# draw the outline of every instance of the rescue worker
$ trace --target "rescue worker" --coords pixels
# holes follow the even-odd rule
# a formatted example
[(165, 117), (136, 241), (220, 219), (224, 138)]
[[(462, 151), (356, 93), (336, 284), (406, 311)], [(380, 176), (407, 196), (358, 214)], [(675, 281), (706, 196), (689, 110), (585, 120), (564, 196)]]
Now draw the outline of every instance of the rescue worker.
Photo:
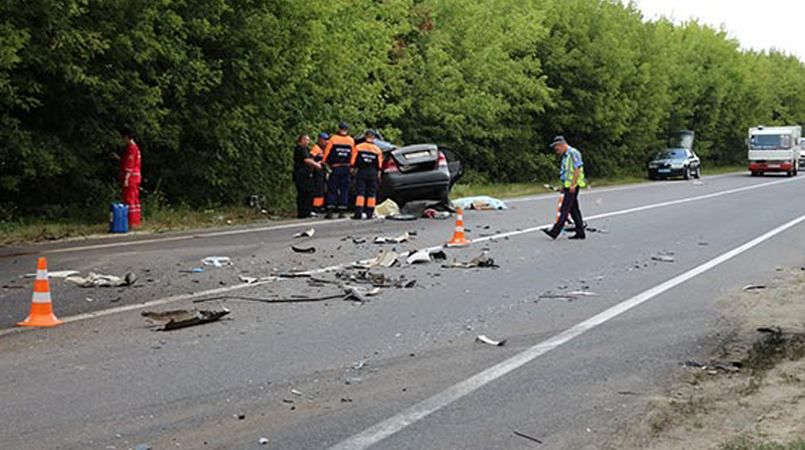
[(134, 133), (128, 129), (120, 131), (127, 144), (126, 149), (120, 161), (119, 179), (122, 189), (122, 202), (128, 206), (128, 223), (130, 228), (139, 228), (141, 224), (140, 186), (141, 182), (141, 152), (135, 141)]
[(586, 187), (583, 162), (581, 153), (567, 143), (563, 136), (556, 136), (551, 145), (557, 155), (562, 155), (562, 160), (560, 170), (560, 178), (563, 189), (563, 198), (559, 218), (550, 230), (542, 228), (543, 232), (553, 239), (558, 237), (567, 221), (570, 214), (576, 227), (575, 234), (569, 239), (587, 239), (583, 224), (583, 220), (578, 201), (579, 189)]
[[(324, 211), (325, 203), (326, 181), (326, 175), (323, 165), (322, 168), (314, 170), (313, 177), (314, 187), (312, 205), (314, 214), (322, 214)], [(318, 137), (318, 142), (310, 149), (310, 154), (314, 161), (321, 165), (324, 159), (324, 149), (330, 136), (325, 132), (321, 132)]]
[(345, 218), (348, 206), (350, 183), (350, 161), (355, 148), (354, 139), (348, 135), (349, 124), (342, 121), (338, 127), (338, 134), (331, 136), (325, 148), (323, 157), (324, 161), (330, 172), (329, 178), (327, 183), (326, 204), (327, 213), (325, 218), (332, 219), (337, 209), (339, 218)]
[(315, 170), (321, 170), (321, 164), (315, 161), (310, 154), (309, 149), (310, 137), (305, 134), (298, 136), (294, 152), (293, 160), (294, 164), (293, 173), (294, 183), (297, 190), (297, 218), (307, 218), (311, 216), (313, 194), (314, 188), (313, 174)]
[(383, 162), (383, 154), (381, 149), (374, 144), (376, 132), (372, 130), (367, 130), (364, 135), (366, 141), (357, 145), (351, 159), (350, 166), (355, 177), (356, 195), (354, 219), (372, 219), (376, 204), (376, 198)]

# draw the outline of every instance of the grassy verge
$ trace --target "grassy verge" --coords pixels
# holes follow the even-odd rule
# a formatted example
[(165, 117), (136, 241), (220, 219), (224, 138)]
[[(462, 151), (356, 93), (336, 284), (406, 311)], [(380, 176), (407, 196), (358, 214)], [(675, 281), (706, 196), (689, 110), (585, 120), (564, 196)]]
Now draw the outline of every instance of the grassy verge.
[(719, 447), (719, 450), (805, 450), (805, 439), (800, 440), (786, 444), (769, 443), (757, 438), (749, 436), (741, 436), (731, 440)]
[[(542, 194), (551, 192), (542, 185), (547, 183), (537, 182), (533, 183), (503, 183), (499, 184), (491, 183), (465, 184), (457, 184), (453, 189), (451, 195), (454, 198), (483, 195), (499, 198), (510, 198)], [(595, 178), (590, 180), (590, 185), (594, 187), (601, 187), (625, 185), (646, 182), (647, 178), (640, 176), (623, 176), (610, 178)], [(745, 171), (745, 166), (725, 166), (710, 168), (704, 171), (704, 175), (715, 175)], [(557, 181), (553, 180), (549, 184), (558, 185)]]
[[(241, 225), (282, 218), (261, 213), (255, 209), (243, 207), (228, 207), (214, 209), (198, 210), (187, 208), (162, 208), (146, 217), (138, 233), (154, 233)], [(77, 219), (71, 220), (48, 221), (33, 219), (23, 219), (18, 221), (8, 222), (0, 222), (0, 245), (49, 241), (78, 238), (108, 233), (108, 224), (86, 221)]]
[[(156, 212), (145, 203), (147, 217), (140, 231), (156, 233), (162, 232), (239, 225), (289, 217), (281, 217), (265, 215), (254, 209), (243, 207), (230, 207), (202, 210), (187, 208), (159, 208)], [(76, 238), (107, 233), (108, 225), (84, 219), (50, 221), (33, 219), (22, 219), (17, 221), (0, 222), (0, 245), (48, 241)], [(454, 198), (481, 195), (485, 195), (497, 198), (510, 198), (541, 194), (551, 192), (540, 183), (507, 183), (493, 184), (457, 184), (450, 195)], [(626, 176), (617, 178), (591, 179), (591, 185), (597, 187), (624, 185), (645, 182), (645, 178), (634, 176)], [(705, 174), (719, 174), (744, 170), (743, 165), (708, 169)]]

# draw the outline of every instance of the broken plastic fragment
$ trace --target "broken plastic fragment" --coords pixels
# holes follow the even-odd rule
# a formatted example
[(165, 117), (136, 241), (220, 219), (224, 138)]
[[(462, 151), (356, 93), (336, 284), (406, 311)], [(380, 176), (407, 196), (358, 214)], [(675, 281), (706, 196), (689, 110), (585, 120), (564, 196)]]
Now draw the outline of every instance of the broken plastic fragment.
[(90, 287), (120, 287), (133, 285), (137, 281), (137, 276), (131, 272), (126, 273), (123, 277), (99, 274), (90, 272), (88, 276), (86, 277), (73, 276), (67, 277), (65, 281), (71, 282), (81, 287), (89, 288)]
[(652, 260), (660, 262), (672, 263), (676, 261), (674, 257), (667, 255), (653, 255), (651, 258)]
[(215, 256), (211, 256), (203, 259), (202, 263), (207, 266), (220, 267), (227, 265), (231, 265), (232, 263), (229, 257)]
[(316, 252), (316, 248), (314, 247), (308, 247), (302, 248), (304, 247), (291, 246), (291, 250), (297, 253), (311, 254)]
[(410, 237), (409, 233), (404, 233), (404, 234), (394, 238), (381, 236), (374, 239), (374, 244), (399, 244), (404, 243), (408, 241)]
[(310, 229), (295, 234), (293, 238), (312, 237), (316, 234), (314, 233), (316, 232), (314, 228), (310, 228)]
[(156, 323), (163, 323), (160, 327), (156, 328), (157, 331), (168, 331), (217, 321), (231, 312), (226, 307), (219, 310), (176, 310), (160, 312), (145, 311), (141, 312), (141, 316), (145, 317)]
[(506, 339), (498, 340), (494, 340), (490, 338), (485, 335), (480, 335), (475, 338), (476, 342), (496, 346), (504, 346), (507, 341)]

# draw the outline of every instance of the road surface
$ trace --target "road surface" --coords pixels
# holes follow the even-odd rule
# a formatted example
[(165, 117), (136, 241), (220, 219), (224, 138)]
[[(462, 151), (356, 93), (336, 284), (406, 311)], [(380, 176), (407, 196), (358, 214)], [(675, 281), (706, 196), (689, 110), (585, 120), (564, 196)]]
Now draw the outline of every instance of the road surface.
[[(390, 449), (457, 448), (602, 449), (615, 429), (640, 412), (648, 397), (681, 371), (680, 362), (707, 354), (730, 331), (730, 324), (715, 310), (714, 301), (748, 284), (771, 279), (778, 267), (801, 267), (805, 243), (805, 178), (730, 176), (705, 177), (701, 182), (661, 182), (583, 191), (580, 202), (590, 226), (597, 229), (586, 241), (550, 240), (537, 230), (555, 216), (556, 195), (511, 200), (507, 211), (465, 213), (472, 247), (447, 250), (449, 260), (469, 260), (486, 250), (500, 267), (496, 269), (445, 269), (439, 263), (374, 271), (418, 281), (413, 289), (386, 289), (365, 304), (338, 300), (315, 303), (267, 304), (230, 299), (194, 305), (230, 308), (229, 320), (170, 332), (155, 332), (139, 312), (194, 307), (193, 300), (230, 295), (269, 299), (333, 294), (337, 287), (302, 278), (246, 284), (239, 277), (269, 277), (280, 272), (321, 269), (317, 277), (333, 280), (355, 261), (375, 256), (383, 246), (371, 243), (373, 238), (417, 231), (409, 242), (395, 246), (401, 251), (442, 245), (452, 234), (453, 221), (380, 222), (306, 221), (219, 231), (102, 239), (0, 249), (0, 402), (0, 449), (123, 449), (146, 443), (153, 448), (276, 449), (377, 448)], [(131, 271), (139, 275), (135, 286), (120, 288), (83, 288), (51, 279), (55, 312), (68, 323), (53, 329), (21, 330), (13, 326), (28, 313), (32, 281), (23, 275), (35, 271), (37, 256), (47, 256), (50, 270), (74, 270), (118, 275)], [(229, 256), (234, 265), (187, 274), (206, 256)], [(508, 341), (501, 348), (474, 342), (480, 334)], [(594, 294), (568, 300), (548, 296), (580, 290)], [(312, 226), (317, 229), (313, 239), (295, 239), (292, 235)], [(294, 254), (290, 245), (316, 246), (315, 254)], [(658, 255), (671, 256), (673, 261), (656, 261)], [(542, 444), (517, 435), (514, 431), (538, 439)], [(367, 238), (367, 243), (355, 244), (352, 238)]]

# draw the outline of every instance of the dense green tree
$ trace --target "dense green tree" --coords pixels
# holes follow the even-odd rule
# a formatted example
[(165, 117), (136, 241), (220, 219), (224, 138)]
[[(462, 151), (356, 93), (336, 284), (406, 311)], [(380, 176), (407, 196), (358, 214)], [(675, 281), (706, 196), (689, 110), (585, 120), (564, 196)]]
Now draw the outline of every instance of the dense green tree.
[(122, 146), (117, 131), (124, 126), (134, 127), (143, 150), (146, 198), (196, 206), (241, 203), (248, 194), (264, 195), (272, 209), (286, 208), (290, 197), (290, 150), (296, 134), (332, 131), (338, 121), (347, 120), (356, 132), (371, 125), (397, 143), (434, 142), (457, 149), (475, 174), (496, 181), (528, 181), (554, 177), (556, 163), (546, 146), (553, 135), (563, 133), (583, 150), (592, 177), (641, 172), (646, 156), (661, 147), (669, 131), (695, 129), (698, 153), (710, 163), (729, 164), (744, 161), (746, 129), (752, 125), (805, 123), (805, 67), (798, 58), (776, 51), (746, 52), (723, 31), (694, 22), (646, 21), (635, 6), (614, 0), (307, 0), (8, 0), (0, 4), (0, 221), (22, 215), (63, 216), (92, 210), (99, 219), (117, 193), (115, 152)]

